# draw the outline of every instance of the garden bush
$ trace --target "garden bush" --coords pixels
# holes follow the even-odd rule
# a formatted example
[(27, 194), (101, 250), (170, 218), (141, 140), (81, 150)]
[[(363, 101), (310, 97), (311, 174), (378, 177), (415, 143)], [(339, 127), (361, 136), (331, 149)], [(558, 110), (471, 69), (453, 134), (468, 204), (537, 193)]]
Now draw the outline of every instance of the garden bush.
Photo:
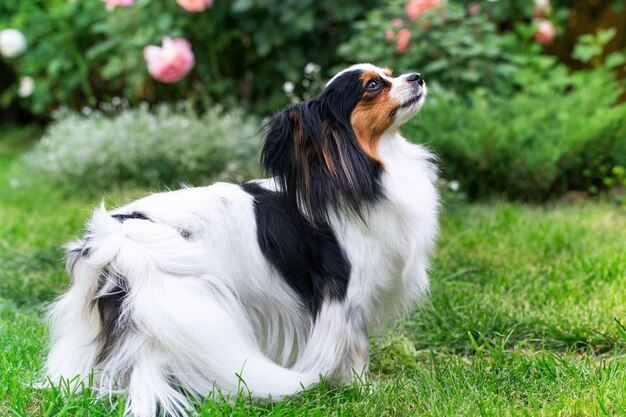
[(509, 97), (497, 95), (483, 89), (478, 89), (471, 93), (468, 101), (455, 94), (442, 91), (432, 93), (422, 113), (406, 126), (404, 131), (407, 137), (430, 144), (439, 156), (444, 177), (451, 181), (458, 181), (461, 190), (471, 198), (482, 198), (496, 195), (518, 200), (543, 201), (571, 190), (580, 190), (593, 193), (602, 188), (614, 167), (624, 166), (626, 159), (626, 103), (616, 104), (623, 87), (616, 82), (612, 73), (603, 68), (570, 74), (561, 66), (552, 65), (550, 71), (532, 68), (516, 73), (517, 80), (524, 80), (523, 91)]
[[(209, 102), (217, 102), (230, 107), (241, 103), (259, 113), (270, 113), (289, 102), (280, 87), (287, 79), (297, 83), (304, 77), (303, 69), (308, 62), (318, 63), (326, 72), (340, 61), (334, 46), (353, 35), (352, 22), (383, 0), (348, 2), (301, 0), (216, 0), (204, 11), (195, 14), (186, 10), (174, 0), (134, 0), (131, 5), (107, 11), (101, 0), (70, 1), (66, 0), (17, 1), (5, 7), (10, 16), (4, 23), (23, 31), (28, 43), (28, 49), (18, 57), (8, 60), (21, 76), (31, 76), (35, 82), (35, 89), (30, 97), (21, 99), (23, 106), (44, 117), (61, 105), (80, 110), (84, 105), (94, 107), (117, 96), (126, 98), (135, 105), (144, 100), (152, 103), (188, 100), (206, 108)], [(185, 38), (190, 42), (195, 58), (195, 66), (185, 78), (175, 84), (165, 84), (151, 78), (146, 68), (143, 49), (148, 45), (160, 45), (165, 36), (172, 38)], [(5, 105), (16, 96), (18, 85), (1, 98)], [(1, 11), (6, 0), (0, 0)]]
[(124, 110), (112, 118), (98, 110), (87, 115), (65, 112), (59, 115), (59, 120), (52, 124), (31, 152), (25, 155), (23, 162), (30, 169), (34, 176), (55, 182), (78, 186), (109, 188), (117, 184), (157, 186), (162, 185), (175, 185), (179, 182), (206, 183), (212, 180), (228, 178), (240, 180), (257, 174), (260, 125), (256, 118), (244, 117), (243, 112), (234, 110), (226, 112), (216, 105), (200, 117), (187, 105), (176, 108), (163, 105), (150, 112), (147, 106)]
[[(490, 3), (465, 5), (454, 2), (442, 2), (438, 0), (415, 0), (408, 3), (398, 0), (391, 0), (386, 7), (371, 11), (364, 20), (354, 23), (358, 34), (340, 46), (339, 51), (344, 58), (390, 66), (398, 73), (419, 71), (430, 81), (461, 94), (465, 94), (478, 87), (508, 94), (518, 88), (511, 80), (512, 73), (518, 68), (516, 58), (521, 55), (539, 55), (542, 46), (534, 40), (534, 26), (530, 24), (534, 2), (525, 1), (523, 5), (516, 1), (499, 7)], [(523, 11), (519, 17), (520, 21), (515, 30), (501, 31), (496, 20), (503, 8)]]

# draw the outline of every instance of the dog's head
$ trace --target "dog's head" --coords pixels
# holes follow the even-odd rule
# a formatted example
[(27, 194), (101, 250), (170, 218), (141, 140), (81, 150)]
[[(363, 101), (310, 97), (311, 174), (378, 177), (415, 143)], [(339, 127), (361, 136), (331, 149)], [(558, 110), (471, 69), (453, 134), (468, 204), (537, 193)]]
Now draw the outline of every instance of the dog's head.
[(329, 81), (320, 95), (315, 99), (288, 107), (274, 116), (270, 123), (261, 158), (264, 169), (276, 178), (294, 209), (305, 210), (313, 222), (327, 220), (329, 208), (348, 207), (360, 215), (362, 206), (374, 201), (383, 195), (380, 179), (384, 164), (378, 152), (379, 144), (386, 132), (395, 131), (421, 108), (426, 96), (427, 88), (420, 74), (414, 73), (393, 77), (391, 70), (367, 64), (358, 64), (341, 71)]

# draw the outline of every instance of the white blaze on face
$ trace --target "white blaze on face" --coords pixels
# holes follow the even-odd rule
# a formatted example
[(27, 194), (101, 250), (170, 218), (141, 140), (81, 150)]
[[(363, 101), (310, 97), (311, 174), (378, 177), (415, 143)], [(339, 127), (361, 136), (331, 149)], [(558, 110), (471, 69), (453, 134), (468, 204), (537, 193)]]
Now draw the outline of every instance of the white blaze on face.
[(403, 74), (393, 79), (392, 87), (389, 94), (391, 99), (397, 101), (401, 105), (410, 101), (418, 94), (425, 96), (427, 91), (425, 82), (422, 86), (415, 85), (416, 83), (408, 81), (407, 78), (412, 74)]
[(408, 77), (412, 74), (404, 74), (395, 78), (389, 94), (389, 98), (400, 103), (396, 113), (395, 120), (392, 126), (398, 127), (407, 122), (412, 117), (419, 112), (425, 101), (428, 90), (425, 82), (420, 85), (416, 82), (408, 81)]
[(383, 78), (392, 81), (393, 77), (388, 76), (382, 69), (378, 67), (368, 63), (362, 63), (360, 64), (356, 64), (349, 67), (343, 70), (338, 73), (327, 82), (326, 87), (332, 84), (337, 78), (346, 73), (353, 71), (369, 72), (371, 71), (376, 72)]

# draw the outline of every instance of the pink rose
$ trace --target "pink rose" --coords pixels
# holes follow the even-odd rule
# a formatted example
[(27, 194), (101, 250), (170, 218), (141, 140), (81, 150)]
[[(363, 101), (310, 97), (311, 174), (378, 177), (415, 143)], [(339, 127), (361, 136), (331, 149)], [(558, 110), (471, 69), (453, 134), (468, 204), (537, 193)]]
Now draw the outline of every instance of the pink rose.
[(391, 20), (391, 24), (394, 28), (395, 27), (399, 28), (404, 26), (404, 22), (402, 19), (398, 18), (395, 18)]
[(107, 11), (113, 11), (116, 6), (123, 7), (127, 7), (133, 5), (134, 1), (135, 0), (101, 0), (105, 2)]
[(410, 20), (413, 21), (415, 20), (427, 10), (433, 7), (439, 6), (441, 4), (441, 0), (412, 0), (407, 4), (405, 6), (405, 10)]
[[(395, 18), (390, 21), (392, 27), (395, 28), (400, 28), (404, 27), (405, 24), (403, 20), (399, 18)], [(385, 34), (386, 39), (389, 41), (396, 39), (396, 34), (393, 29), (386, 29)]]
[(179, 5), (187, 11), (192, 12), (200, 12), (211, 6), (214, 0), (176, 0)]
[(548, 20), (541, 19), (537, 21), (537, 28), (534, 35), (536, 41), (543, 44), (547, 44), (551, 43), (556, 35), (557, 31), (555, 27), (552, 22)]
[(176, 82), (188, 74), (194, 65), (195, 61), (191, 46), (187, 40), (180, 38), (172, 40), (168, 37), (164, 37), (162, 43), (162, 47), (155, 46), (151, 45), (144, 48), (144, 57), (147, 63), (149, 73), (155, 79), (165, 83), (171, 83)]
[(409, 29), (403, 28), (397, 33), (396, 37), (397, 41), (396, 50), (398, 53), (402, 53), (406, 52), (409, 46), (411, 37), (411, 32)]

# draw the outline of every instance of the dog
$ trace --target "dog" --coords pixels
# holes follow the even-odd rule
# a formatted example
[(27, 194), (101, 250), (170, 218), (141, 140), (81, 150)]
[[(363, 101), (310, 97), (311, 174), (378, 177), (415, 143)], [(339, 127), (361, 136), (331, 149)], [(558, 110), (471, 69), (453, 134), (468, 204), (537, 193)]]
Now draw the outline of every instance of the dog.
[(104, 394), (127, 393), (126, 411), (138, 417), (151, 417), (160, 412), (171, 415), (187, 415), (191, 408), (189, 398), (201, 399), (211, 395), (236, 396), (243, 390), (253, 398), (280, 399), (313, 386), (323, 378), (334, 383), (348, 383), (368, 370), (368, 334), (402, 313), (428, 292), (429, 259), (437, 237), (439, 199), (435, 185), (437, 174), (433, 156), (425, 147), (407, 142), (398, 129), (421, 109), (427, 94), (427, 86), (418, 72), (394, 77), (390, 69), (359, 63), (336, 74), (315, 99), (286, 107), (269, 121), (260, 161), (269, 178), (237, 184), (224, 183), (153, 194), (108, 212), (101, 204), (88, 223), (86, 236), (67, 245), (66, 266), (72, 282), (68, 291), (50, 306), (49, 315), (52, 341), (46, 364), (47, 379), (55, 383), (63, 379), (82, 385), (89, 376), (92, 388)]

